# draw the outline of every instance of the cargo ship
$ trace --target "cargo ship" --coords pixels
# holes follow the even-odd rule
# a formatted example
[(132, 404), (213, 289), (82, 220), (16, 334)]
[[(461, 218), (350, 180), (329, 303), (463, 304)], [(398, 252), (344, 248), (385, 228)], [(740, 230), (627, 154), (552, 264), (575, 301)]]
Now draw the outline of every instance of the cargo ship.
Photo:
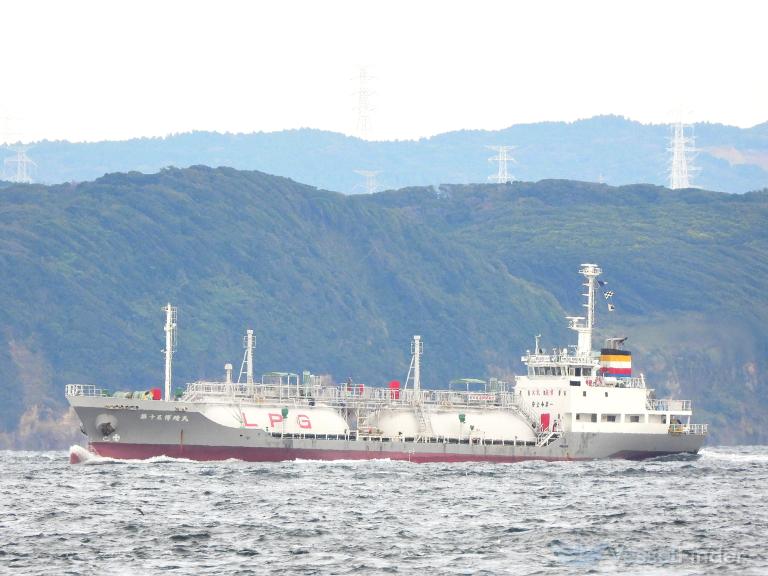
[[(406, 379), (375, 388), (350, 381), (337, 386), (309, 373), (274, 372), (255, 378), (253, 371), (254, 331), (246, 331), (242, 366), (237, 380), (229, 363), (222, 381), (195, 381), (172, 394), (172, 371), (177, 329), (176, 308), (166, 305), (165, 387), (145, 391), (112, 393), (94, 384), (67, 384), (65, 394), (78, 416), (91, 454), (120, 459), (144, 459), (160, 456), (198, 460), (277, 461), (299, 459), (391, 459), (422, 463), (475, 461), (509, 463), (530, 460), (560, 461), (610, 458), (643, 459), (673, 454), (697, 454), (707, 435), (707, 424), (692, 423), (691, 400), (658, 398), (641, 373), (633, 374), (631, 353), (624, 347), (627, 338), (609, 338), (598, 351), (592, 347), (601, 270), (596, 264), (583, 264), (579, 271), (584, 279), (585, 315), (568, 317), (569, 326), (577, 335), (576, 345), (544, 350), (539, 335), (521, 360), (527, 371), (512, 381), (464, 379), (451, 382), (446, 389), (425, 389), (421, 383), (422, 339), (414, 335), (411, 344), (411, 362)], [(82, 460), (82, 452), (72, 451), (71, 462)]]

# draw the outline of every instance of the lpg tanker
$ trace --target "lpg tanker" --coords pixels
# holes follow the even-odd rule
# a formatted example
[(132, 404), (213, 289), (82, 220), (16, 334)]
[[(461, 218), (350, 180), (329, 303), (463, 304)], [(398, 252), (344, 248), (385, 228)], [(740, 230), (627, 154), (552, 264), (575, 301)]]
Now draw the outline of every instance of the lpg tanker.
[[(691, 400), (659, 399), (641, 374), (633, 374), (631, 353), (623, 348), (626, 338), (610, 338), (600, 350), (592, 350), (592, 340), (601, 270), (596, 264), (583, 264), (580, 269), (585, 289), (585, 316), (568, 317), (570, 328), (577, 333), (577, 345), (544, 350), (537, 335), (534, 348), (521, 357), (528, 371), (512, 381), (461, 379), (440, 390), (422, 388), (420, 370), (423, 342), (419, 336), (412, 337), (410, 370), (403, 386), (394, 381), (387, 387), (372, 387), (350, 382), (332, 386), (312, 374), (272, 373), (253, 378), (253, 332), (248, 330), (242, 369), (236, 382), (228, 363), (224, 381), (199, 381), (188, 384), (182, 393), (171, 395), (172, 364), (176, 330), (176, 309), (169, 304), (166, 308), (165, 390), (110, 393), (97, 385), (67, 384), (66, 397), (80, 419), (90, 452), (107, 458), (138, 459), (162, 456), (201, 460), (280, 461), (294, 459), (388, 459), (421, 462), (572, 460), (607, 458), (641, 459), (676, 453), (696, 454), (707, 436), (707, 424), (691, 424)], [(71, 451), (72, 462), (82, 459), (82, 452)]]

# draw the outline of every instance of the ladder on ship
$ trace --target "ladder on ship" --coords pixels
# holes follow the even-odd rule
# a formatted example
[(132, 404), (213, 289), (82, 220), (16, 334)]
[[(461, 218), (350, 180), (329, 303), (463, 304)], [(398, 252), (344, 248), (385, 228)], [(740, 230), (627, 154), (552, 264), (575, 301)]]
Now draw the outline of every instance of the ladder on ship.
[(427, 438), (433, 436), (433, 432), (429, 415), (421, 401), (414, 406), (416, 414), (418, 426), (418, 432), (416, 441), (426, 441)]
[(358, 415), (357, 420), (357, 424), (355, 432), (355, 439), (360, 440), (362, 436), (370, 436), (370, 427), (368, 423), (368, 419), (367, 415)]
[(535, 429), (533, 430), (538, 430), (540, 424), (537, 419), (533, 412), (528, 409), (520, 400), (515, 400), (513, 406), (524, 418), (528, 420), (529, 424)]
[(558, 438), (562, 435), (562, 431), (559, 426), (555, 430), (555, 425), (550, 429), (541, 430), (540, 425), (535, 416), (521, 401), (515, 401), (514, 406), (518, 412), (525, 417), (536, 431), (536, 446), (546, 446)]
[(547, 430), (537, 435), (537, 446), (545, 446), (549, 444), (561, 436), (561, 431), (551, 431)]
[(379, 438), (382, 436), (382, 431), (376, 428), (369, 423), (367, 414), (362, 414), (357, 417), (357, 427), (353, 434), (356, 440), (370, 440), (374, 437)]
[(550, 428), (547, 428), (540, 431), (537, 435), (537, 446), (544, 446), (548, 445), (563, 435), (562, 424), (558, 421), (554, 422)]

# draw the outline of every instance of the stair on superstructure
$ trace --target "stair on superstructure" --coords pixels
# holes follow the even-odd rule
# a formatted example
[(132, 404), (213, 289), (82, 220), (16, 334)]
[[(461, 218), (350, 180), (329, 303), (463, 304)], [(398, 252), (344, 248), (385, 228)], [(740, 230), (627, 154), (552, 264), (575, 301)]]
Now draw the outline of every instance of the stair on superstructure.
[(357, 419), (357, 424), (355, 432), (355, 438), (359, 440), (361, 436), (370, 436), (370, 427), (368, 423), (368, 415), (359, 415)]
[(417, 441), (423, 441), (432, 436), (433, 436), (433, 432), (429, 416), (425, 409), (423, 402), (418, 402), (416, 406), (414, 406), (416, 413), (418, 424), (418, 428)]
[(547, 430), (537, 434), (537, 446), (545, 446), (549, 444), (561, 436), (561, 431), (555, 431)]
[(534, 415), (524, 404), (517, 400), (513, 405), (516, 410), (528, 421), (535, 430), (539, 430), (540, 423)]
[(546, 446), (558, 438), (562, 435), (562, 431), (559, 428), (558, 430), (550, 429), (541, 430), (540, 425), (533, 413), (522, 403), (518, 400), (513, 404), (517, 411), (528, 420), (536, 434), (536, 446)]

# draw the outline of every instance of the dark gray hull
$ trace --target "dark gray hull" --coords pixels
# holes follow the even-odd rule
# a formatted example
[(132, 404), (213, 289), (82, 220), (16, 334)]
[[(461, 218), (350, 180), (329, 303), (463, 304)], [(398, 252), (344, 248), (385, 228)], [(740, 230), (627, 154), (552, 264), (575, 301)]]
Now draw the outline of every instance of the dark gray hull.
[(71, 401), (82, 423), (92, 451), (102, 456), (135, 459), (165, 456), (201, 460), (239, 459), (249, 461), (274, 461), (298, 459), (388, 459), (418, 462), (450, 462), (469, 461), (514, 462), (529, 460), (577, 460), (615, 458), (642, 459), (674, 454), (697, 454), (706, 437), (698, 434), (647, 434), (594, 432), (585, 433), (565, 432), (545, 445), (526, 445), (521, 443), (415, 442), (369, 439), (360, 441), (352, 437), (286, 437), (261, 430), (223, 426), (210, 420), (197, 411), (195, 405), (181, 402), (165, 403), (129, 400), (123, 405), (115, 405), (115, 399), (80, 397)]

